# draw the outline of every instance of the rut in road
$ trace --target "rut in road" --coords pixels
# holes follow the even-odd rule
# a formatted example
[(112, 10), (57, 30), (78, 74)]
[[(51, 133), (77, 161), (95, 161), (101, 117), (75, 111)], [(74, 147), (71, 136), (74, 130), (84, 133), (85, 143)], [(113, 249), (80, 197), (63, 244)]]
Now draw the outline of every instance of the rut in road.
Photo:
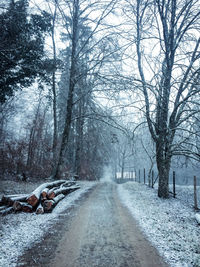
[(87, 267), (91, 267), (95, 266), (102, 267), (118, 266), (123, 267), (129, 266), (134, 267), (152, 267), (167, 266), (167, 265), (152, 246), (145, 238), (139, 229), (137, 224), (129, 213), (127, 209), (123, 206), (118, 198), (117, 190), (116, 189), (117, 185), (110, 183), (101, 183), (96, 188), (89, 196), (80, 208), (74, 218), (70, 228), (64, 233), (62, 238), (58, 245), (54, 260), (50, 264), (49, 266), (63, 267), (77, 267), (82, 266)]

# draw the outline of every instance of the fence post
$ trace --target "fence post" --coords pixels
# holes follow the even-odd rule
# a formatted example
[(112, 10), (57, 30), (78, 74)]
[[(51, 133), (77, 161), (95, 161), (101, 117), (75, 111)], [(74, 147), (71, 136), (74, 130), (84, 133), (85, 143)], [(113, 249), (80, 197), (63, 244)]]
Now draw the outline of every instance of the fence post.
[(140, 168), (139, 170), (139, 184), (140, 182)]
[(175, 171), (173, 171), (173, 197), (175, 198), (176, 197), (176, 193), (175, 182)]
[(148, 186), (151, 187), (151, 170), (149, 170), (148, 175)]
[(144, 185), (146, 183), (146, 179), (145, 168), (144, 169)]
[(196, 176), (194, 176), (194, 209), (197, 210), (198, 210), (197, 196), (197, 189), (196, 191), (197, 181)]
[(152, 188), (154, 188), (154, 171), (152, 169)]

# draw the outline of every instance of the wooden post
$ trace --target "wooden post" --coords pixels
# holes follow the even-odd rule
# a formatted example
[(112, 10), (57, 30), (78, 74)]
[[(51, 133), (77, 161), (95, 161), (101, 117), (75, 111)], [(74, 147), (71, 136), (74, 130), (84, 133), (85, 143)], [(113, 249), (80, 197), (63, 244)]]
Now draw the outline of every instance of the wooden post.
[(196, 191), (197, 181), (196, 176), (194, 176), (194, 209), (197, 210), (198, 210), (197, 196), (197, 189)]
[(152, 169), (152, 188), (154, 188), (154, 171)]
[(140, 168), (139, 170), (139, 184), (140, 182)]
[(173, 171), (173, 196), (175, 199), (176, 195), (175, 182), (175, 171)]
[(146, 178), (145, 171), (145, 167), (144, 169), (144, 185), (146, 182)]
[(148, 186), (151, 187), (151, 171), (149, 171), (148, 174)]

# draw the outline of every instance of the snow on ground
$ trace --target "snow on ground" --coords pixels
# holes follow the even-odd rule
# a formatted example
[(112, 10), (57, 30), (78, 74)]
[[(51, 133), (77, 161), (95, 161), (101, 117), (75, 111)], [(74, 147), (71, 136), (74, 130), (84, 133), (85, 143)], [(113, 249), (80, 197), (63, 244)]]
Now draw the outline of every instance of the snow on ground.
[[(194, 207), (194, 186), (192, 185), (178, 185), (176, 184), (175, 188), (176, 194), (176, 198), (182, 201), (187, 205), (191, 207)], [(200, 207), (200, 186), (197, 186), (196, 191), (197, 189), (197, 197), (198, 207)], [(169, 188), (172, 193), (173, 191), (173, 184), (169, 184)], [(158, 189), (158, 184), (157, 182), (154, 186), (155, 189)]]
[(40, 215), (24, 213), (10, 214), (4, 217), (0, 217), (0, 267), (12, 267), (16, 266), (16, 263), (19, 256), (23, 254), (24, 250), (30, 248), (35, 242), (39, 242), (42, 238), (45, 232), (49, 229), (52, 224), (57, 222), (55, 220), (60, 213), (73, 205), (76, 199), (77, 200), (97, 183), (94, 182), (78, 182), (82, 188), (72, 193), (67, 196), (61, 201), (58, 204), (54, 209), (52, 213), (48, 214)]
[[(183, 202), (191, 207), (195, 206), (194, 205), (194, 186), (192, 185), (176, 185), (176, 194), (177, 199), (179, 199), (183, 201)], [(197, 198), (198, 206), (200, 209), (200, 186), (197, 186)], [(170, 185), (171, 189), (172, 192), (172, 185)]]
[(135, 182), (131, 182), (119, 185), (117, 190), (122, 201), (128, 208), (134, 217), (138, 222), (142, 230), (151, 242), (158, 250), (161, 256), (163, 256), (170, 266), (175, 267), (200, 267), (200, 228), (195, 219), (195, 213), (193, 209), (179, 200), (171, 198), (165, 200), (157, 198), (157, 191), (146, 186)]

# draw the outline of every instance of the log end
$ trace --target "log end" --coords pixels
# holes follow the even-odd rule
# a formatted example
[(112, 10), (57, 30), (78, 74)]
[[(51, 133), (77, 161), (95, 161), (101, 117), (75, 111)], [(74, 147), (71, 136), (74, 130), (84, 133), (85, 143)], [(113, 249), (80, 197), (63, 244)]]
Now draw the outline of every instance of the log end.
[(30, 196), (27, 198), (27, 203), (31, 205), (33, 207), (34, 207), (38, 204), (39, 200), (34, 194)]

